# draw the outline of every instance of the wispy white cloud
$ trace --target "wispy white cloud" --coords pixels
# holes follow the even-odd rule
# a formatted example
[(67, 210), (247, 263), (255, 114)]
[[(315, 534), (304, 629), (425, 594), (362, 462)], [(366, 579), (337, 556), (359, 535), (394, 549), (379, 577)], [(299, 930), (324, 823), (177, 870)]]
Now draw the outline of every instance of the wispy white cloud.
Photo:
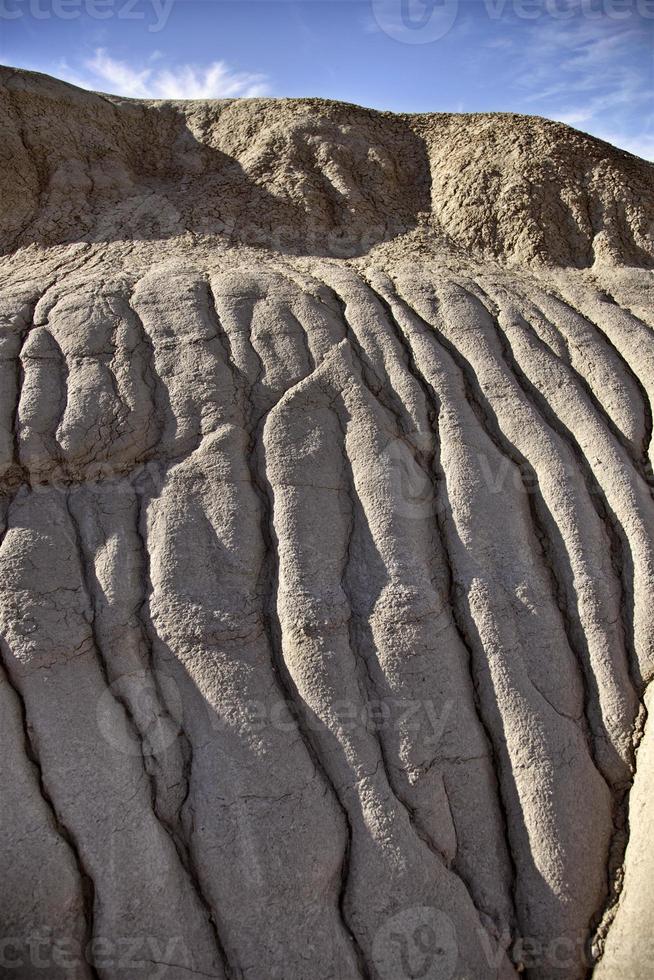
[(516, 91), (524, 110), (541, 114), (584, 129), (599, 137), (647, 158), (653, 158), (653, 140), (648, 134), (653, 131), (647, 122), (647, 108), (654, 103), (654, 87), (651, 72), (646, 69), (652, 38), (652, 26), (650, 22), (618, 21), (604, 17), (593, 19), (580, 16), (572, 21), (545, 20), (534, 26), (521, 51), (516, 80)]
[(508, 37), (497, 37), (492, 39), (485, 44), (485, 47), (490, 50), (495, 50), (506, 51), (514, 48), (514, 42), (512, 38)]
[(600, 139), (626, 150), (631, 153), (646, 160), (654, 161), (654, 134), (650, 135), (646, 134), (640, 135), (629, 135), (622, 132), (606, 131), (600, 127), (592, 134)]
[(57, 75), (83, 88), (110, 92), (111, 94), (137, 98), (156, 99), (211, 98), (254, 97), (269, 94), (269, 83), (265, 75), (232, 70), (224, 61), (216, 61), (204, 66), (189, 64), (166, 65), (160, 53), (137, 66), (111, 56), (106, 49), (97, 48), (92, 57), (84, 60), (79, 68), (61, 62)]

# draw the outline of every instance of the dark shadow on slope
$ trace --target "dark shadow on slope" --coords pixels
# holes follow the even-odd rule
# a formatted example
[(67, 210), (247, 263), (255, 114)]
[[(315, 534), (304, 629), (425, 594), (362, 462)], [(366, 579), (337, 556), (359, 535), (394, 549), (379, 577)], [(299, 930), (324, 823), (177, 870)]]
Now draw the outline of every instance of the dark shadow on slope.
[(420, 213), (430, 209), (430, 172), (425, 145), (403, 119), (349, 106), (314, 101), (262, 100), (178, 104), (123, 102), (65, 87), (45, 93), (37, 83), (29, 92), (0, 87), (0, 133), (12, 156), (14, 177), (6, 189), (6, 201), (0, 221), (0, 253), (35, 243), (45, 246), (83, 242), (94, 243), (156, 241), (185, 235), (216, 236), (226, 244), (241, 244), (295, 254), (342, 257), (356, 256), (415, 227)]

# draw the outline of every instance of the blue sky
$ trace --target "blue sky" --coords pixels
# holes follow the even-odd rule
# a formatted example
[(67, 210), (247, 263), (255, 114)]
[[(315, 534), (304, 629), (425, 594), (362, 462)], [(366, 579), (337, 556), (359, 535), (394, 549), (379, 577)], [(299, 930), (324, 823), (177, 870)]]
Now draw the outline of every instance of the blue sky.
[(89, 88), (139, 97), (217, 97), (247, 95), (319, 96), (399, 111), (476, 111), (503, 110), (539, 114), (562, 120), (647, 158), (654, 159), (654, 0), (425, 0), (161, 0), (0, 0), (0, 62), (46, 72)]

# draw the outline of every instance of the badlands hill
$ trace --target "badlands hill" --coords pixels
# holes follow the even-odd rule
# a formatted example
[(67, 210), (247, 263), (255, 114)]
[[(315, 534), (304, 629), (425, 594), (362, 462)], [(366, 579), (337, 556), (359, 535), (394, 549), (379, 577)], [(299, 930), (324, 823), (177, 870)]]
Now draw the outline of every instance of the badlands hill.
[(626, 980), (651, 977), (653, 923), (654, 733), (647, 723), (648, 685), (654, 673), (654, 510), (651, 450), (654, 385), (654, 166), (561, 124), (517, 115), (395, 115), (312, 99), (144, 102), (85, 92), (47, 77), (0, 69), (0, 591), (1, 975), (21, 978), (367, 980), (516, 978)]

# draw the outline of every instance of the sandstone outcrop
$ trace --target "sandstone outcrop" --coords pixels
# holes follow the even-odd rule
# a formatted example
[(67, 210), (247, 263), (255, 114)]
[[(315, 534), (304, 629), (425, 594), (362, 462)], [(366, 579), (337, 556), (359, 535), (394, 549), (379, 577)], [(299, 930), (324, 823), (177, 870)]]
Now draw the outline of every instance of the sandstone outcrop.
[(135, 101), (86, 92), (41, 75), (0, 70), (0, 698), (2, 809), (0, 975), (12, 977), (337, 980), (426, 978), (644, 978), (651, 975), (653, 750), (646, 709), (654, 665), (654, 508), (651, 446), (654, 387), (654, 166), (557, 123), (506, 114), (396, 116), (319, 100)]

